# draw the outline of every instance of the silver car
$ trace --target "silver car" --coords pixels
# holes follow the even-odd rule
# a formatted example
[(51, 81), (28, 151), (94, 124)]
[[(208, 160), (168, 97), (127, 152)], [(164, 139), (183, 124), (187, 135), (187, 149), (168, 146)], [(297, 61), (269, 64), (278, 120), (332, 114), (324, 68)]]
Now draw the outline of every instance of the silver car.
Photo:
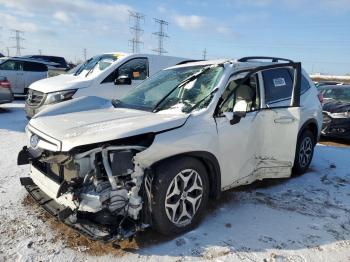
[(11, 85), (9, 81), (8, 81), (6, 77), (4, 77), (0, 76), (0, 104), (9, 103), (11, 103), (13, 100), (13, 95), (11, 89)]
[(48, 77), (48, 70), (49, 66), (46, 62), (42, 62), (29, 59), (17, 58), (8, 58), (8, 59), (0, 61), (0, 76), (6, 77), (11, 83), (13, 93), (16, 94), (23, 95), (27, 93), (28, 88), (30, 84), (34, 82)]

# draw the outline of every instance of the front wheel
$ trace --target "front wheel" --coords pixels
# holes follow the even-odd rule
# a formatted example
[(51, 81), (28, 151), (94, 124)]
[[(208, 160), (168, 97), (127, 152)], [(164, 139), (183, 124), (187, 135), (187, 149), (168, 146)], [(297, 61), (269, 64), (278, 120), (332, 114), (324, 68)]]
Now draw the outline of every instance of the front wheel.
[(152, 216), (154, 224), (154, 228), (159, 232), (165, 235), (174, 235), (188, 231), (197, 225), (202, 217), (208, 201), (209, 193), (209, 189), (208, 176), (205, 168), (199, 160), (191, 157), (185, 157), (165, 162), (159, 165), (156, 169), (155, 181), (152, 192), (153, 196), (152, 207)]
[(315, 138), (313, 133), (309, 130), (304, 130), (306, 131), (303, 131), (298, 140), (297, 144), (295, 157), (293, 169), (293, 173), (296, 174), (301, 174), (305, 172), (309, 167), (312, 160), (315, 144)]

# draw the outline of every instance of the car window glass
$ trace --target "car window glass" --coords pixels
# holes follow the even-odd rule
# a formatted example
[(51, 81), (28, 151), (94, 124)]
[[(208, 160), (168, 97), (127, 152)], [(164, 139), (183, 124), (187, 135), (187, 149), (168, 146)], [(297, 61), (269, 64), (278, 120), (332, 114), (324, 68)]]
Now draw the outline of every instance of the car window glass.
[(270, 69), (262, 71), (265, 93), (265, 103), (271, 107), (270, 104), (284, 100), (290, 104), (291, 97), (293, 88), (293, 82), (292, 77), (287, 68), (279, 68), (275, 69)]
[(6, 70), (15, 71), (19, 71), (23, 70), (22, 66), (22, 62), (20, 61), (9, 60), (5, 62), (0, 65), (0, 70)]
[(141, 58), (137, 58), (139, 59), (133, 59), (120, 66), (118, 70), (118, 76), (127, 76), (131, 78), (133, 80), (143, 80), (147, 78), (148, 72), (147, 59)]
[(47, 66), (41, 63), (29, 62), (24, 62), (24, 71), (37, 72), (43, 72), (47, 71)]
[[(222, 96), (224, 100), (228, 100), (221, 106), (221, 112), (232, 112), (235, 104), (240, 100), (244, 100), (248, 103), (247, 112), (256, 110), (260, 108), (260, 100), (259, 83), (257, 74), (253, 74), (249, 79), (239, 85), (238, 85), (243, 79), (237, 79), (230, 81)], [(227, 99), (228, 95), (230, 97)]]
[[(302, 94), (310, 88), (310, 84), (306, 77), (302, 74), (301, 77), (301, 88), (300, 93)], [(294, 79), (294, 71), (293, 69), (289, 69), (289, 73), (290, 73), (292, 79)]]

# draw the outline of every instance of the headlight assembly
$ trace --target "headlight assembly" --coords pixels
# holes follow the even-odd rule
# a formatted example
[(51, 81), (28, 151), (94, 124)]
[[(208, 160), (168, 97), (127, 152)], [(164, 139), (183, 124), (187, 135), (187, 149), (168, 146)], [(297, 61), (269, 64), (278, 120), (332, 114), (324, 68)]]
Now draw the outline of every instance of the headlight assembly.
[(71, 99), (74, 94), (75, 94), (77, 90), (75, 89), (73, 90), (68, 90), (56, 92), (50, 93), (48, 93), (44, 104), (51, 104), (55, 103), (60, 102)]

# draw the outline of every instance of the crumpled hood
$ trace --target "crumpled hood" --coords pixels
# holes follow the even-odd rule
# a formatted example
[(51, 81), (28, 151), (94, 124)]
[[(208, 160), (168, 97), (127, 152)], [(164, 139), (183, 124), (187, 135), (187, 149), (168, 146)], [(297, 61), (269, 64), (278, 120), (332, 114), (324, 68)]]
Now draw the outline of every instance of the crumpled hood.
[(61, 142), (61, 151), (68, 151), (77, 146), (103, 142), (128, 137), (145, 133), (156, 132), (178, 127), (182, 125), (186, 122), (188, 115), (184, 114), (165, 114), (160, 112), (156, 113), (123, 108), (114, 108), (108, 100), (96, 97), (81, 97), (83, 98), (74, 99), (66, 103), (60, 103), (56, 106), (41, 112), (29, 122), (29, 128), (33, 127), (35, 133), (35, 129), (56, 140)]
[(350, 104), (349, 102), (335, 101), (331, 100), (333, 101), (325, 102), (323, 106), (323, 111), (325, 111), (331, 113), (339, 113), (346, 112), (350, 111)]
[(88, 80), (80, 76), (75, 76), (72, 74), (62, 74), (60, 75), (43, 79), (35, 82), (30, 85), (29, 88), (40, 92), (47, 93), (60, 91), (64, 90), (77, 89), (87, 87), (92, 83), (91, 79)]

